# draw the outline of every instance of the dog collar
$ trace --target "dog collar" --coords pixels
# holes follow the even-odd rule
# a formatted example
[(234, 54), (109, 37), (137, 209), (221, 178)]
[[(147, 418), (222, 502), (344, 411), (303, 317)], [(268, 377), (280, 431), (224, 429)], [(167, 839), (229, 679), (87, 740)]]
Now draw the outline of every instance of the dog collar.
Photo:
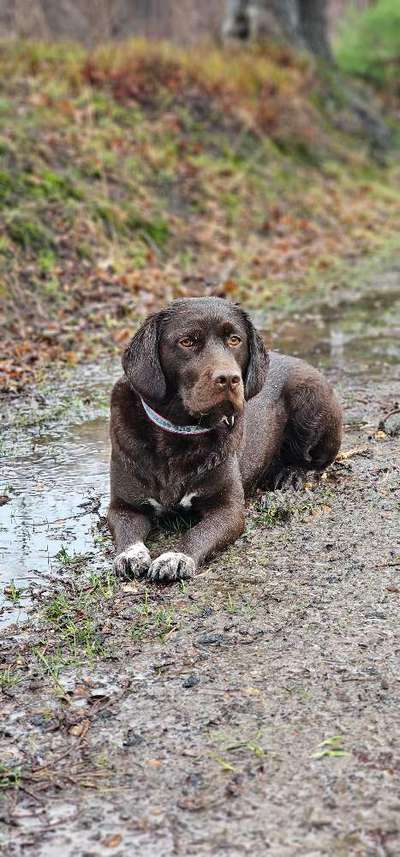
[(149, 419), (157, 426), (163, 430), (182, 435), (198, 435), (208, 433), (213, 429), (205, 427), (203, 428), (195, 425), (187, 425), (183, 426), (177, 425), (168, 420), (153, 409), (140, 397), (142, 405)]

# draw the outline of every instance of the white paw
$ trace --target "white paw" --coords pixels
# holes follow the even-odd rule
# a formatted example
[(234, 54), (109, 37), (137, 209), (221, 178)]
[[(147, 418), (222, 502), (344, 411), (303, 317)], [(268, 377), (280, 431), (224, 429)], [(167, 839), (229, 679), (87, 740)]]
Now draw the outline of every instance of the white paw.
[(124, 577), (140, 577), (146, 573), (151, 564), (151, 558), (148, 550), (142, 542), (138, 542), (128, 547), (115, 558), (113, 565), (114, 570), (117, 575)]
[(162, 554), (152, 562), (147, 574), (148, 578), (155, 581), (160, 580), (173, 580), (190, 578), (195, 573), (195, 564), (193, 559), (185, 554), (171, 551)]

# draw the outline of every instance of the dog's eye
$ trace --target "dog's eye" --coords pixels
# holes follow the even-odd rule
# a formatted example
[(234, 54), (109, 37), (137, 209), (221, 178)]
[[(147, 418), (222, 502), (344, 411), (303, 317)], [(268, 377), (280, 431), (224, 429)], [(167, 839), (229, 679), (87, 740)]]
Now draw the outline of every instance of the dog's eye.
[(227, 343), (229, 347), (236, 347), (241, 344), (242, 340), (241, 339), (238, 335), (233, 334), (228, 337)]
[(185, 348), (190, 348), (194, 346), (195, 344), (195, 340), (190, 337), (185, 337), (179, 340), (179, 345)]

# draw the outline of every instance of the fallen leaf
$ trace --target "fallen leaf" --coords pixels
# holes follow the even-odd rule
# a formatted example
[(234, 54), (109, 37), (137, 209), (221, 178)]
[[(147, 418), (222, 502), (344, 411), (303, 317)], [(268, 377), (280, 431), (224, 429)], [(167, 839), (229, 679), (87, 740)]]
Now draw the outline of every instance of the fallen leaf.
[(126, 593), (133, 593), (137, 592), (139, 588), (137, 582), (136, 584), (133, 580), (122, 587), (122, 591)]
[(121, 834), (117, 833), (118, 834), (114, 834), (107, 837), (102, 841), (102, 845), (108, 848), (113, 848), (117, 847), (122, 841), (122, 837), (123, 838)]
[(369, 446), (358, 446), (360, 447), (355, 447), (345, 451), (339, 452), (336, 457), (336, 461), (344, 461), (348, 459), (357, 455), (364, 455), (369, 452)]
[(85, 737), (90, 727), (91, 723), (90, 719), (85, 719), (70, 727), (69, 734), (75, 737), (81, 737), (81, 738)]
[(88, 688), (83, 685), (77, 685), (74, 690), (73, 692), (73, 696), (76, 697), (86, 697), (87, 693), (87, 689)]

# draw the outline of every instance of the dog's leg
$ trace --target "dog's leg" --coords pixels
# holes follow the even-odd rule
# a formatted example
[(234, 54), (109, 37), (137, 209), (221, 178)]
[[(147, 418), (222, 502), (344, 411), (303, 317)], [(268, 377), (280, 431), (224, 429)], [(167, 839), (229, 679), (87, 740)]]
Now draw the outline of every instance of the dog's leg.
[(321, 472), (333, 461), (340, 447), (342, 431), (342, 418), (340, 406), (326, 381), (322, 378), (317, 376), (297, 385), (293, 381), (285, 392), (285, 398), (288, 414), (288, 418), (279, 455), (275, 460), (266, 475), (266, 481), (275, 488), (298, 487), (304, 478), (306, 471), (312, 470)]
[(163, 554), (153, 561), (147, 575), (154, 580), (173, 580), (183, 578), (190, 578), (198, 565), (214, 552), (225, 547), (241, 535), (244, 529), (244, 504), (231, 505), (221, 506), (205, 514), (201, 521), (185, 533), (176, 552), (171, 551)]
[(129, 507), (121, 503), (111, 503), (108, 513), (108, 523), (116, 544), (117, 552), (113, 567), (116, 573), (124, 577), (140, 577), (146, 573), (151, 563), (150, 555), (143, 541), (150, 531), (151, 525), (150, 520), (144, 515), (136, 512)]
[(279, 457), (274, 459), (272, 463), (269, 467), (262, 475), (257, 485), (262, 489), (270, 491), (294, 489), (296, 491), (301, 490), (304, 486), (307, 476), (307, 469), (297, 464), (287, 464)]

